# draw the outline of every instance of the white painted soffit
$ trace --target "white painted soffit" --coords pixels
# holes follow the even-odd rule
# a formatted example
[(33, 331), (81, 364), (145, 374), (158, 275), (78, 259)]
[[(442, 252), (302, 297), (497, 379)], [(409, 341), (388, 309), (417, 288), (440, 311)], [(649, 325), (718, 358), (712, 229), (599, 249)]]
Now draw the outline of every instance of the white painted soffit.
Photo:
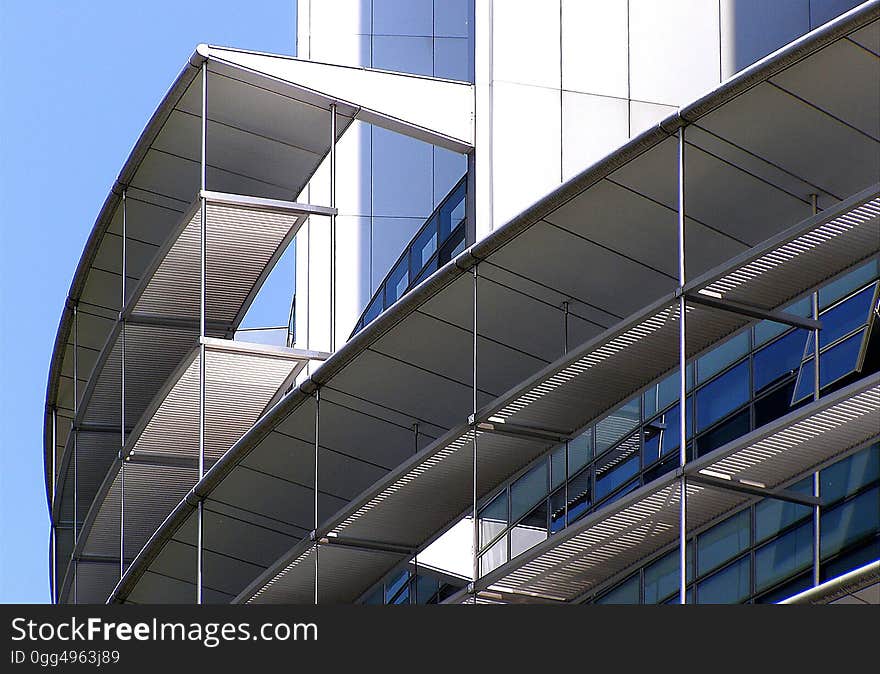
[(467, 152), (474, 146), (474, 85), (464, 82), (364, 68), (328, 64), (282, 56), (199, 44), (196, 52), (211, 63), (247, 70), (256, 75), (267, 76), (283, 82), (291, 89), (298, 91), (302, 100), (324, 106), (331, 103), (352, 108), (356, 119), (423, 140), (457, 152)]

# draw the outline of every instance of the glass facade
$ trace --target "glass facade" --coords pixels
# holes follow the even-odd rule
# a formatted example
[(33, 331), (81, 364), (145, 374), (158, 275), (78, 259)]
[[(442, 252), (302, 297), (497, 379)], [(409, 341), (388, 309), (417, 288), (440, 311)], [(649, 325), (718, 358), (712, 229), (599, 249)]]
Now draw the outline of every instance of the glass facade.
[[(679, 375), (675, 370), (532, 464), (485, 501), (479, 512), (480, 574), (486, 574), (579, 519), (679, 466)], [(763, 320), (736, 334), (695, 359), (687, 368), (687, 458), (702, 456), (812, 400), (813, 332)], [(765, 498), (691, 539), (688, 576), (694, 602), (715, 603), (775, 601), (810, 585), (813, 554), (813, 508)], [(822, 395), (880, 369), (880, 330), (873, 329), (878, 313), (878, 261), (874, 260), (820, 288), (820, 378)], [(876, 444), (821, 471), (821, 544), (822, 574), (830, 577), (834, 568), (848, 569), (846, 559), (880, 558), (880, 445)], [(678, 552), (675, 548), (593, 599), (600, 603), (664, 603), (678, 598)], [(784, 309), (804, 317), (811, 314), (811, 298), (807, 296)], [(789, 488), (812, 495), (812, 477)], [(810, 382), (809, 396), (797, 394), (800, 381)]]
[(467, 176), (465, 175), (455, 185), (416, 234), (393, 266), (387, 277), (382, 281), (356, 324), (352, 337), (419, 283), (464, 250), (466, 246), (466, 193)]

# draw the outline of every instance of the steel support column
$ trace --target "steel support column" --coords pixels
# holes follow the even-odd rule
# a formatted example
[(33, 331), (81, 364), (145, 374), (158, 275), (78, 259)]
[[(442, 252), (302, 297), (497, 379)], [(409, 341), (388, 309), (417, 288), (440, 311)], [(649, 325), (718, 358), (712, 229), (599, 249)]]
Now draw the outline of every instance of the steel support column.
[(319, 522), (319, 481), (318, 472), (319, 468), (320, 414), (320, 387), (315, 392), (315, 443), (314, 466), (314, 505), (313, 532), (315, 551), (314, 582), (314, 604), (318, 606), (319, 598), (319, 542), (317, 538), (317, 534)]
[(57, 443), (57, 406), (52, 406), (52, 418), (51, 435), (52, 439), (51, 452), (51, 481), (50, 504), (51, 538), (51, 577), (50, 575), (51, 586), (50, 590), (53, 603), (58, 604), (57, 587), (57, 536), (55, 516), (55, 505), (57, 482), (56, 473), (57, 469), (56, 465)]
[[(686, 604), (687, 590), (687, 529), (686, 478), (683, 470), (687, 460), (687, 411), (686, 398), (687, 388), (686, 365), (686, 299), (683, 293), (679, 295), (679, 349), (680, 389), (679, 396), (680, 448), (679, 457), (682, 474), (680, 480), (680, 499), (679, 534), (680, 594), (679, 598), (680, 604)], [(679, 130), (678, 157), (678, 244), (679, 286), (684, 289), (686, 278), (685, 257), (685, 128), (683, 125)]]
[[(474, 422), (472, 426), (473, 456), (472, 479), (473, 517), (473, 557), (472, 580), (475, 589), (479, 576), (479, 523), (477, 507), (478, 446), (477, 433), (477, 426)], [(472, 359), (473, 394), (472, 403), (472, 419), (476, 419), (478, 400), (478, 379), (477, 375), (478, 355), (477, 351), (478, 347), (478, 266), (474, 265), (472, 270), (473, 286), (473, 326)], [(474, 593), (473, 600), (476, 606), (476, 593)]]
[[(78, 305), (74, 302), (73, 309), (74, 326), (73, 324), (74, 338), (73, 369), (74, 419), (71, 426), (71, 433), (73, 433), (73, 550), (77, 548), (79, 531), (78, 522), (78, 432), (76, 426), (77, 417), (79, 413), (78, 394)], [(78, 567), (72, 551), (70, 560), (73, 565), (73, 603), (76, 604), (78, 600)]]
[[(820, 585), (820, 578), (821, 508), (818, 503), (813, 509), (813, 586)], [(813, 343), (813, 361), (814, 367), (813, 398), (816, 402), (820, 397), (820, 360), (819, 355), (820, 341), (819, 328), (817, 327), (812, 331)], [(815, 321), (819, 322), (819, 295), (817, 290), (812, 293), (812, 317)], [(817, 470), (813, 475), (813, 495), (816, 499), (820, 499), (820, 474)], [(811, 210), (814, 217), (818, 212), (817, 201), (817, 194), (811, 194)]]
[(335, 103), (330, 105), (330, 207), (335, 210), (330, 216), (330, 341), (330, 353), (335, 352), (336, 336), (336, 217), (335, 209), (336, 205), (336, 147), (337, 125), (337, 107)]
[(126, 409), (125, 404), (126, 394), (125, 381), (126, 337), (126, 326), (123, 311), (126, 304), (127, 247), (127, 188), (124, 188), (122, 194), (122, 265), (120, 313), (121, 331), (120, 411), (121, 415), (120, 428), (120, 443), (118, 457), (121, 463), (120, 468), (120, 528), (119, 551), (119, 568), (120, 580), (124, 574), (124, 544), (125, 522), (125, 447)]
[[(202, 65), (202, 95), (201, 134), (200, 192), (201, 212), (200, 245), (200, 310), (199, 325), (200, 329), (199, 366), (199, 424), (198, 477), (200, 481), (204, 475), (205, 417), (206, 354), (204, 339), (206, 335), (206, 247), (207, 243), (206, 182), (206, 158), (208, 102), (208, 93), (207, 60)], [(203, 542), (204, 538), (203, 505), (201, 499), (198, 504), (196, 598), (196, 604), (203, 604)]]

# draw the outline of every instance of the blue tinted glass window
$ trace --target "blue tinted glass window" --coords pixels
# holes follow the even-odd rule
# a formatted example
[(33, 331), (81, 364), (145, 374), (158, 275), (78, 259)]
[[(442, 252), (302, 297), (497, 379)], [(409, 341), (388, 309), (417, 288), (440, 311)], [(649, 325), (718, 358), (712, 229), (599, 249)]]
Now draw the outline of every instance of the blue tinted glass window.
[[(876, 285), (872, 285), (828, 310), (820, 314), (823, 327), (819, 332), (820, 352), (824, 347), (867, 323), (872, 306)], [(807, 355), (812, 354), (813, 348), (813, 339), (807, 342), (806, 351)]]
[(588, 512), (591, 504), (590, 493), (590, 476), (589, 471), (584, 471), (569, 482), (568, 491), (568, 523), (570, 524)]
[[(754, 343), (756, 347), (763, 344), (789, 329), (788, 325), (765, 320), (755, 325), (754, 330)], [(783, 308), (788, 313), (803, 317), (808, 317), (812, 316), (812, 305), (810, 296), (807, 296)]]
[(609, 494), (615, 489), (637, 474), (639, 470), (639, 456), (637, 455), (612, 468), (610, 468), (602, 474), (597, 473), (596, 484), (596, 501), (600, 500)]
[(437, 222), (435, 217), (428, 224), (413, 241), (410, 253), (410, 261), (413, 274), (417, 275), (428, 262), (437, 249)]
[(791, 380), (783, 386), (764, 395), (755, 401), (754, 408), (754, 420), (755, 428), (758, 428), (788, 413), (792, 408), (792, 399), (795, 386), (795, 381)]
[(680, 381), (678, 372), (676, 371), (667, 377), (657, 385), (657, 395), (658, 405), (657, 409), (661, 410), (670, 404), (678, 400), (680, 395)]
[(402, 258), (399, 262), (389, 276), (386, 282), (385, 289), (385, 307), (387, 308), (403, 295), (407, 287), (408, 281), (408, 266), (406, 258)]
[(755, 353), (754, 358), (754, 385), (755, 391), (759, 391), (778, 380), (795, 372), (800, 364), (808, 332), (802, 329), (797, 329)]
[(697, 590), (697, 602), (701, 604), (731, 604), (740, 603), (750, 595), (751, 580), (750, 575), (750, 559), (746, 556), (700, 583)]
[[(644, 604), (653, 604), (660, 603), (670, 595), (679, 591), (679, 562), (680, 550), (675, 549), (645, 568), (644, 575)], [(693, 546), (688, 542), (687, 553), (687, 581), (690, 582), (693, 576)]]
[(856, 289), (877, 278), (880, 265), (880, 261), (874, 260), (829, 283), (818, 291), (820, 308), (827, 306)]
[(716, 568), (736, 556), (747, 548), (750, 543), (750, 511), (746, 509), (715, 526), (699, 536), (697, 540), (697, 566), (698, 574), (702, 575)]
[(822, 514), (820, 527), (821, 533), (821, 540), (820, 549), (823, 558), (833, 555), (848, 545), (880, 529), (880, 488), (875, 487), (851, 500), (832, 509)]
[(566, 499), (566, 488), (561, 488), (550, 496), (550, 529), (551, 533), (555, 533), (561, 530), (565, 527)]
[[(820, 376), (820, 387), (822, 388), (848, 374), (852, 373), (858, 367), (858, 358), (865, 332), (861, 331), (821, 353), (820, 354), (819, 372)], [(811, 358), (803, 363), (795, 392), (794, 402), (798, 402), (813, 395), (814, 384), (813, 379), (814, 363)]]
[[(755, 505), (755, 541), (760, 542), (775, 535), (784, 528), (812, 514), (812, 510), (809, 506), (772, 499), (764, 499)], [(808, 489), (797, 490), (809, 495), (812, 494), (811, 478)]]
[(433, 256), (428, 262), (421, 272), (413, 281), (414, 286), (430, 276), (433, 272), (437, 270), (438, 266), (438, 260), (437, 256)]
[(749, 352), (749, 333), (746, 331), (730, 339), (698, 359), (697, 364), (697, 383), (703, 383), (732, 363)]
[(511, 487), (511, 520), (515, 521), (531, 509), (540, 499), (545, 498), (548, 492), (548, 464), (546, 460), (542, 460), (539, 464), (517, 480)]
[(737, 414), (713, 429), (699, 437), (697, 441), (698, 453), (701, 456), (736, 439), (749, 432), (750, 428), (750, 414), (747, 407), (745, 410)]
[(880, 444), (875, 444), (821, 471), (820, 476), (820, 493), (825, 503), (830, 503), (841, 499), (855, 492), (860, 488), (880, 478)]
[(596, 603), (605, 605), (624, 604), (632, 605), (640, 603), (639, 594), (639, 576), (636, 574), (625, 581), (597, 600)]
[(383, 293), (379, 292), (369, 306), (364, 316), (364, 324), (366, 325), (380, 315), (383, 309)]
[(408, 580), (409, 576), (408, 571), (404, 570), (395, 577), (386, 585), (385, 598), (385, 603), (390, 603)]
[(505, 489), (480, 511), (479, 516), (480, 546), (483, 547), (506, 529), (508, 523), (507, 514), (508, 509), (507, 492)]
[(439, 231), (440, 241), (443, 242), (463, 219), (465, 214), (465, 191), (466, 183), (462, 182), (440, 207), (439, 216)]
[(758, 590), (769, 587), (811, 564), (813, 555), (812, 522), (807, 522), (777, 539), (758, 549), (755, 554), (755, 583)]
[(750, 392), (748, 362), (743, 362), (730, 370), (698, 391), (696, 395), (697, 419), (697, 431), (702, 430), (749, 400)]

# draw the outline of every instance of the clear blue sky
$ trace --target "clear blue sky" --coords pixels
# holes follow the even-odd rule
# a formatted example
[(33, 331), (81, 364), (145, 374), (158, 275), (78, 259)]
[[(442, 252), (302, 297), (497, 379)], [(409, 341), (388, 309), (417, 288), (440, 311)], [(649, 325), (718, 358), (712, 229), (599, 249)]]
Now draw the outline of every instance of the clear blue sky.
[[(147, 120), (197, 44), (203, 42), (293, 55), (295, 47), (295, 0), (152, 0), (132, 3), (103, 0), (0, 0), (0, 602), (48, 602), (48, 518), (43, 473), (42, 419), (49, 362), (61, 311), (80, 253), (108, 191)], [(254, 307), (250, 323), (286, 323), (287, 281), (292, 275), (292, 256), (287, 256), (267, 286), (268, 301)]]

